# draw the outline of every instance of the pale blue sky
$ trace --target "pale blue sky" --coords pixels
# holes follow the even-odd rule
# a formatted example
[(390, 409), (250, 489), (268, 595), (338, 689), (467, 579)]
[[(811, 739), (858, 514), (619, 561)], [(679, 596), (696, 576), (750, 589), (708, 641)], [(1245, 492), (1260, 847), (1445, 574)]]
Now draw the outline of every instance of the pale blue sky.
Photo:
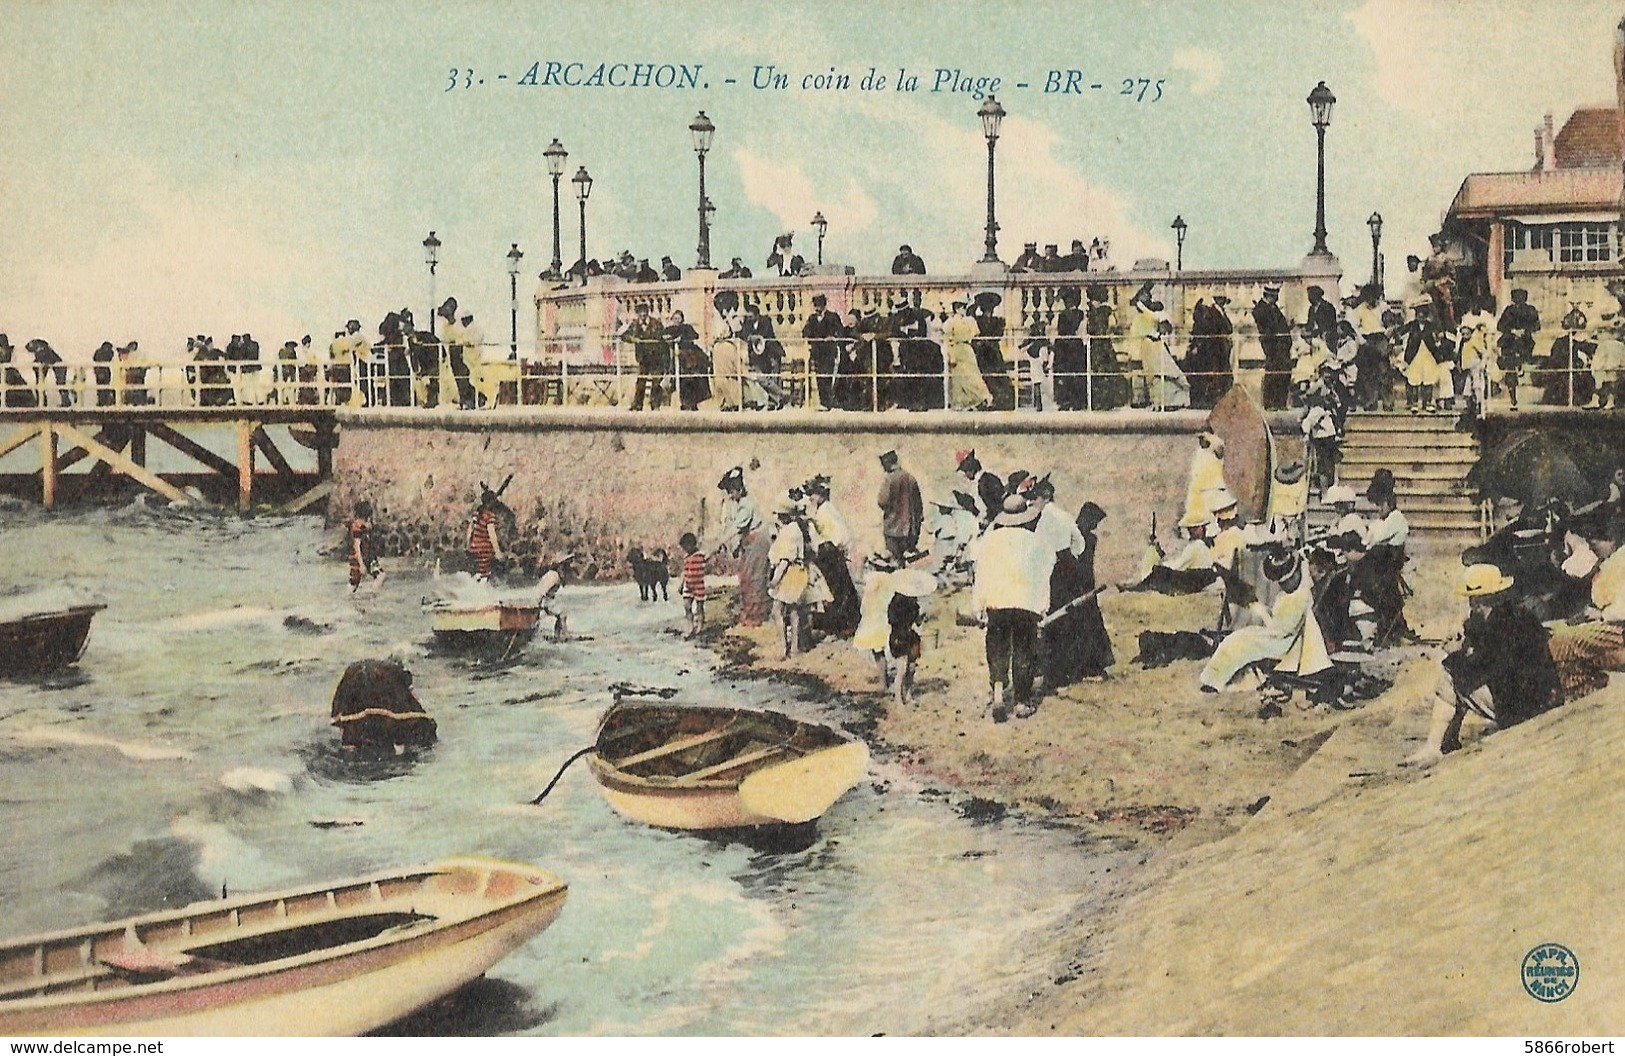
[[(694, 263), (696, 165), (686, 125), (702, 107), (719, 127), (706, 172), (717, 213), (712, 260), (738, 255), (759, 270), (776, 231), (795, 230), (798, 249), (813, 256), (812, 212), (831, 219), (825, 258), (883, 272), (900, 242), (913, 244), (935, 274), (962, 273), (981, 255), (986, 158), (973, 96), (929, 91), (937, 67), (1004, 79), (998, 95), (1009, 114), (999, 146), (1000, 253), (1008, 263), (1026, 242), (1110, 236), (1118, 262), (1174, 253), (1169, 223), (1177, 212), (1188, 221), (1187, 267), (1293, 266), (1311, 246), (1315, 142), (1304, 97), (1323, 78), (1340, 100), (1328, 136), (1328, 241), (1352, 273), (1369, 269), (1368, 214), (1381, 210), (1390, 265), (1422, 247), (1467, 171), (1528, 168), (1540, 115), (1611, 100), (1611, 37), (1622, 5), (1592, 0), (1412, 2), (982, 2), (672, 3), (12, 2), (0, 8), (5, 166), (0, 168), (0, 325), (16, 344), (43, 335), (74, 359), (104, 340), (140, 339), (153, 354), (178, 350), (186, 333), (254, 331), (263, 343), (330, 333), (352, 314), (370, 330), (391, 307), (427, 308), (428, 282), (420, 243), (431, 228), (444, 243), (436, 290), (474, 309), (492, 339), (508, 333), (507, 247), (525, 250), (521, 304), (551, 256), (551, 189), (540, 152), (555, 135), (594, 176), (588, 250)], [(699, 91), (516, 87), (529, 64), (545, 61), (703, 63)], [(802, 92), (801, 75), (834, 67), (858, 80), (872, 65), (891, 80), (900, 66), (921, 73), (919, 92)], [(1073, 68), (1106, 87), (1082, 97), (1042, 93), (1047, 70)], [(1160, 102), (1132, 102), (1117, 94), (1124, 78), (1166, 79)], [(792, 76), (789, 91), (752, 91), (753, 67), (771, 64)], [(564, 259), (575, 259), (576, 206), (564, 185)], [(452, 67), (487, 83), (445, 92)]]

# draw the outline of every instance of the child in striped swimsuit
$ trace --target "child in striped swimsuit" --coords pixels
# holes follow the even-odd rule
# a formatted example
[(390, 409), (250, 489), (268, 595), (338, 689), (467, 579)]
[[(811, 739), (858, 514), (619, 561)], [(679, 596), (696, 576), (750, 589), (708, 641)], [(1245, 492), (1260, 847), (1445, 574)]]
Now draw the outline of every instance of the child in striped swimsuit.
[(706, 559), (704, 554), (700, 553), (696, 535), (690, 532), (680, 538), (679, 545), (685, 555), (682, 563), (680, 592), (689, 626), (683, 637), (696, 637), (704, 628), (704, 604), (706, 597), (705, 571)]

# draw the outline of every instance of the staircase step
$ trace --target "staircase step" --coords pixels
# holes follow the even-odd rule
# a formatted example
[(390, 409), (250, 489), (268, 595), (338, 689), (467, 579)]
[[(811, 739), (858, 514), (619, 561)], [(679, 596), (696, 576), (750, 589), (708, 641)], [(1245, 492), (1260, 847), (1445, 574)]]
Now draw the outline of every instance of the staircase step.
[(1364, 432), (1345, 430), (1344, 446), (1350, 445), (1389, 448), (1410, 446), (1433, 449), (1464, 450), (1477, 451), (1479, 446), (1475, 438), (1470, 435), (1454, 431), (1437, 433), (1388, 431), (1380, 432)]
[(1337, 476), (1369, 481), (1371, 475), (1385, 466), (1394, 472), (1394, 484), (1410, 483), (1447, 484), (1457, 486), (1466, 483), (1468, 466), (1461, 463), (1403, 463), (1395, 460), (1357, 461), (1344, 458), (1337, 468)]
[(1412, 415), (1407, 412), (1356, 412), (1348, 415), (1346, 420), (1350, 427), (1371, 430), (1409, 429), (1447, 431), (1455, 431), (1457, 416), (1453, 413), (1437, 413), (1430, 415)]

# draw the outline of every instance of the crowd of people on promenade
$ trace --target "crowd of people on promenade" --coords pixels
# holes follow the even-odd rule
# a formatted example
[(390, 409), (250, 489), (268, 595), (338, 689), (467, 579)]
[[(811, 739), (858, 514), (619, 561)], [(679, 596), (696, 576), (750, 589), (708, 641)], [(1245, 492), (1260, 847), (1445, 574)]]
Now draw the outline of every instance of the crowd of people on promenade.
[(503, 386), (515, 387), (519, 372), (510, 346), (488, 344), (474, 316), (452, 297), (436, 308), (431, 330), (420, 330), (409, 307), (387, 313), (369, 338), (358, 319), (350, 319), (325, 342), (307, 335), (275, 345), (263, 344), (250, 333), (234, 334), (222, 345), (210, 334), (187, 337), (184, 354), (172, 357), (146, 355), (135, 340), (119, 346), (103, 341), (85, 361), (67, 361), (44, 339), (29, 340), (20, 354), (6, 334), (0, 334), (0, 407), (113, 407), (175, 404), (202, 407), (251, 406), (438, 406), (445, 402), (468, 410), (518, 400), (517, 393), (502, 394)]

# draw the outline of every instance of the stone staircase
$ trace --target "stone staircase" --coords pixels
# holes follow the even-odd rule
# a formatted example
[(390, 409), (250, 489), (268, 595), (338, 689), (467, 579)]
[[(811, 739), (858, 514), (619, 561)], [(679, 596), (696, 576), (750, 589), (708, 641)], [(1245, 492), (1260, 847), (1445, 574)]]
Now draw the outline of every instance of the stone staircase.
[[(1404, 513), (1414, 534), (1464, 545), (1480, 541), (1480, 508), (1465, 484), (1466, 475), (1479, 458), (1479, 445), (1473, 434), (1456, 430), (1454, 414), (1412, 415), (1404, 412), (1351, 413), (1347, 420), (1338, 479), (1362, 495), (1376, 470), (1385, 467), (1393, 471), (1400, 510)], [(1362, 497), (1359, 509), (1369, 508)]]

